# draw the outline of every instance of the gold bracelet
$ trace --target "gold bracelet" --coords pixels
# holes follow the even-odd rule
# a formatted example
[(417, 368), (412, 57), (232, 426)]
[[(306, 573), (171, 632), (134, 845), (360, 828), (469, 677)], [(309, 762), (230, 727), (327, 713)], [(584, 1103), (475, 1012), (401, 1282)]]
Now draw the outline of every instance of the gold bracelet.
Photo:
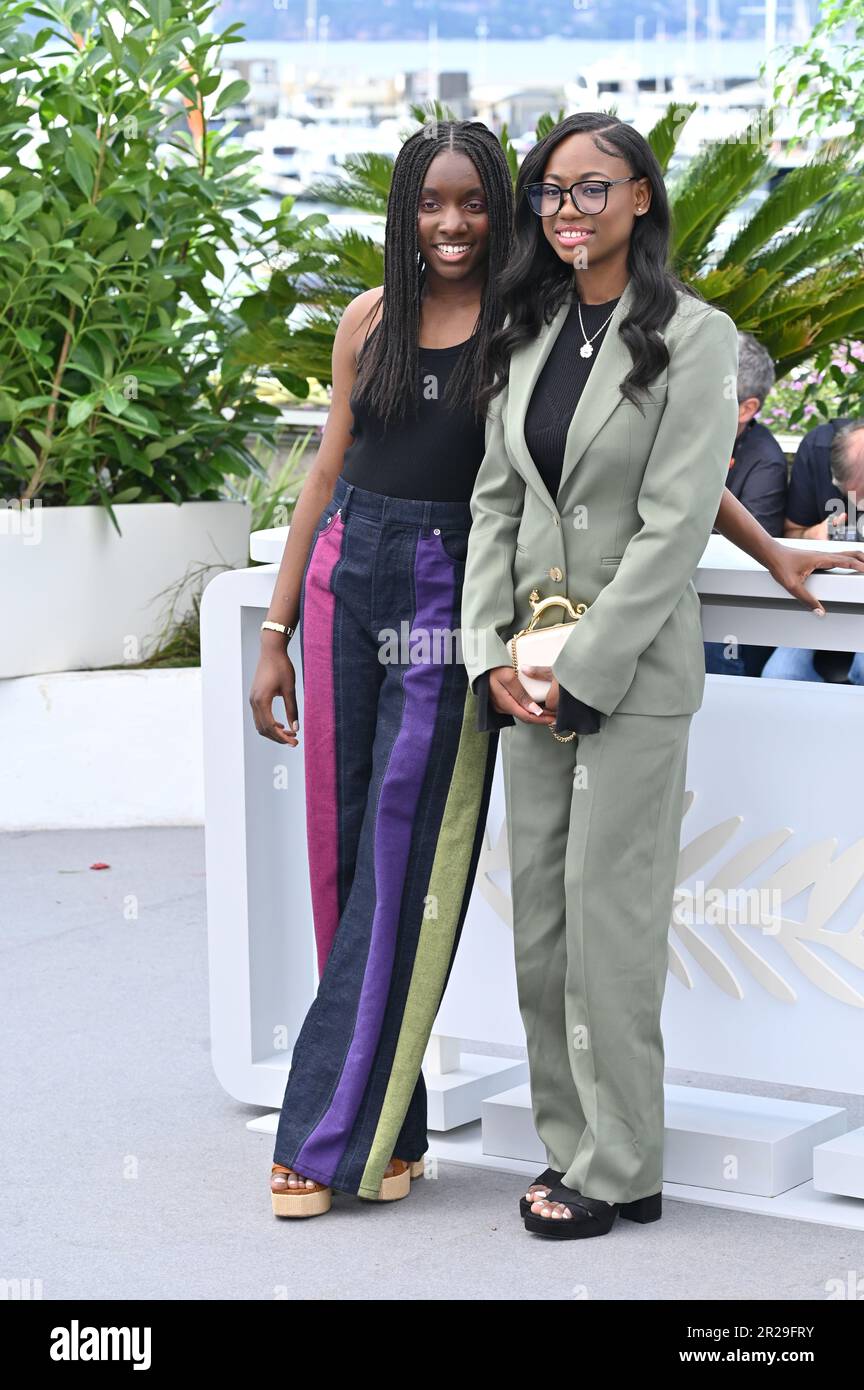
[(269, 620), (266, 620), (261, 623), (261, 630), (272, 630), (277, 631), (285, 635), (287, 646), (295, 630), (292, 626), (280, 624)]

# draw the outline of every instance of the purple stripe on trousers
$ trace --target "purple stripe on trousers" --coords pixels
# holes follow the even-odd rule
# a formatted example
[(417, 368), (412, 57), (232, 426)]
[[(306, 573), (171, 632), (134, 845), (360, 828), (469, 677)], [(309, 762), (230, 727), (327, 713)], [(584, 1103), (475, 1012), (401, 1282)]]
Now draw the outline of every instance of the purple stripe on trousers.
[(444, 672), (442, 665), (432, 664), (433, 631), (452, 624), (455, 578), (454, 566), (435, 535), (419, 536), (415, 558), (416, 613), (409, 644), (413, 645), (415, 631), (426, 632), (430, 651), (430, 664), (410, 663), (403, 676), (404, 698), (402, 718), (380, 789), (374, 831), (374, 856), (377, 896), (372, 924), (370, 946), (362, 983), (352, 1040), (331, 1104), (298, 1153), (293, 1166), (302, 1173), (306, 1163), (315, 1171), (335, 1174), (357, 1116), (376, 1053), (388, 1000), (415, 814), (431, 748)]

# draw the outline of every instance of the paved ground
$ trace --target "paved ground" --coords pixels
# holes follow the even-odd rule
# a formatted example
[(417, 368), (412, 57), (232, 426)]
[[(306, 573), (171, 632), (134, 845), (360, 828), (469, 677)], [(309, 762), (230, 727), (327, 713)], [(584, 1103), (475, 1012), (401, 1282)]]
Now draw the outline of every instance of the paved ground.
[[(859, 1233), (665, 1201), (663, 1221), (644, 1228), (620, 1222), (606, 1238), (572, 1244), (544, 1242), (525, 1233), (517, 1214), (520, 1178), (441, 1162), (437, 1181), (416, 1181), (407, 1200), (383, 1207), (338, 1195), (328, 1216), (307, 1222), (277, 1221), (270, 1212), (268, 1175), (273, 1141), (245, 1130), (245, 1121), (259, 1111), (229, 1099), (213, 1076), (209, 1060), (203, 834), (199, 828), (25, 833), (0, 837), (4, 1121), (1, 1140), (0, 1279), (42, 1279), (43, 1298), (273, 1299), (289, 1288), (297, 1299), (762, 1299), (823, 1300), (827, 1281), (864, 1271), (864, 1237)], [(850, 1106), (850, 1125), (864, 1122), (860, 1100), (797, 1090), (786, 1094)], [(716, 1085), (718, 1079), (676, 1072), (669, 1079)], [(93, 861), (110, 862), (111, 870), (90, 871)]]

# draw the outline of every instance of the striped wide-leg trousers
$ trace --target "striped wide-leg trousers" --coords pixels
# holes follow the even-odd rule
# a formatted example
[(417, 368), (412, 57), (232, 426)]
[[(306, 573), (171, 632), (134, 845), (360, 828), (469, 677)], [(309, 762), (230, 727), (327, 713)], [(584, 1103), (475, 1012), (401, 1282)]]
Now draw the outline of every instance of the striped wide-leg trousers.
[(309, 866), (320, 985), (295, 1044), (276, 1137), (274, 1161), (339, 1190), (374, 1199), (390, 1158), (418, 1160), (429, 1147), (422, 1060), (450, 971), (471, 893), (483, 836), (497, 748), (497, 735), (477, 732), (475, 701), (461, 656), (459, 621), (470, 517), (469, 504), (397, 499), (355, 487), (340, 477), (316, 528), (303, 576), (299, 617), (304, 699), (303, 725)]

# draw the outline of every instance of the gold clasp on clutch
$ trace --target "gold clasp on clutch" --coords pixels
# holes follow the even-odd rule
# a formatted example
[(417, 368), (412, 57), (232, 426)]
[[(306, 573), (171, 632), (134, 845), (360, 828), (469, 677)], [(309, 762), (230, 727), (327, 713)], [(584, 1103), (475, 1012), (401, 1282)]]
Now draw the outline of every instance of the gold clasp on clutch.
[(574, 606), (568, 596), (551, 596), (541, 600), (538, 592), (535, 588), (529, 596), (533, 615), (525, 632), (533, 631), (542, 613), (550, 607), (560, 607), (566, 610), (574, 621), (578, 620), (587, 610), (587, 606), (584, 602)]
[[(535, 588), (529, 596), (532, 612), (532, 617), (528, 625), (512, 636), (508, 642), (513, 668), (518, 669), (516, 654), (516, 640), (535, 630), (542, 613), (552, 606), (562, 607), (575, 622), (587, 611), (588, 605), (583, 602), (574, 606), (568, 596), (550, 596), (541, 600), (539, 593)], [(549, 625), (550, 628), (569, 626), (564, 622)]]

